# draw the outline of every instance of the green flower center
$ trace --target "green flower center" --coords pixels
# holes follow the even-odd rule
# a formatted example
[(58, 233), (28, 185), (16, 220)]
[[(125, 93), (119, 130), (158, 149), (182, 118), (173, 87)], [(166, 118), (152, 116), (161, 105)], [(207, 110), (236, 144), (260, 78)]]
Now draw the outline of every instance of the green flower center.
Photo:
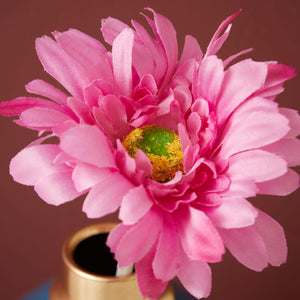
[(183, 156), (181, 144), (179, 136), (175, 134), (175, 132), (166, 128), (154, 125), (145, 125), (136, 129), (135, 129), (128, 135), (127, 135), (123, 141), (123, 145), (131, 157), (135, 157), (138, 149), (142, 150), (148, 157), (152, 165), (153, 172), (150, 178), (159, 182), (166, 182), (172, 179), (177, 171), (183, 171)]

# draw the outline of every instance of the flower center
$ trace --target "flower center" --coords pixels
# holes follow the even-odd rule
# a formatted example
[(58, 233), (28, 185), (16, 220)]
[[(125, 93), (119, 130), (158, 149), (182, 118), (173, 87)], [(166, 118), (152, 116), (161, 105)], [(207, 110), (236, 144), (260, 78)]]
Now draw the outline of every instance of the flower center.
[(183, 171), (183, 156), (181, 144), (179, 136), (175, 134), (175, 132), (166, 128), (154, 125), (145, 125), (133, 130), (123, 141), (123, 145), (131, 157), (135, 157), (138, 149), (142, 150), (148, 157), (152, 165), (153, 171), (150, 178), (159, 182), (166, 182), (172, 179), (177, 171)]

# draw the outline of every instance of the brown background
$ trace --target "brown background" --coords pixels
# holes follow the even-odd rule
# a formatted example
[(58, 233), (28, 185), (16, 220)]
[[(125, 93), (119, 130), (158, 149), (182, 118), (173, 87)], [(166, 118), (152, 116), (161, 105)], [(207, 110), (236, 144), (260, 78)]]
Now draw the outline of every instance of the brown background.
[[(137, 14), (146, 6), (150, 6), (171, 19), (177, 31), (181, 47), (185, 34), (193, 34), (199, 41), (203, 50), (220, 22), (227, 16), (241, 8), (243, 12), (234, 22), (232, 33), (221, 54), (226, 57), (242, 49), (253, 47), (255, 51), (250, 55), (257, 60), (275, 60), (296, 67), (299, 73), (300, 68), (299, 19), (300, 9), (299, 0), (264, 0), (204, 0), (167, 1), (161, 0), (146, 1), (98, 0), (54, 0), (50, 1), (34, 0), (2, 1), (0, 15), (0, 34), (1, 46), (0, 51), (1, 101), (25, 95), (24, 84), (36, 78), (50, 79), (43, 71), (35, 53), (34, 46), (35, 38), (55, 30), (65, 30), (71, 27), (81, 30), (100, 39), (100, 19), (109, 16), (113, 16), (127, 22), (132, 18), (143, 19)], [(6, 300), (15, 299), (49, 279), (60, 271), (60, 250), (62, 242), (71, 232), (98, 220), (88, 220), (81, 211), (82, 199), (57, 207), (49, 206), (39, 199), (31, 188), (14, 183), (8, 174), (8, 165), (11, 158), (36, 136), (35, 133), (15, 125), (8, 119), (0, 118), (1, 153), (0, 157), (1, 195), (0, 228), (0, 299)], [(299, 201), (300, 191), (285, 198), (275, 197), (259, 197), (254, 200), (255, 204), (270, 214), (284, 226), (288, 240), (289, 252), (288, 262), (280, 268), (271, 267), (259, 273), (248, 270), (233, 259), (230, 254), (226, 254), (223, 262), (212, 266), (213, 272), (213, 289), (209, 300), (224, 299), (236, 300), (299, 299), (300, 287), (300, 242)], [(298, 76), (286, 85), (287, 89), (278, 99), (281, 105), (292, 107), (299, 110), (300, 83)]]

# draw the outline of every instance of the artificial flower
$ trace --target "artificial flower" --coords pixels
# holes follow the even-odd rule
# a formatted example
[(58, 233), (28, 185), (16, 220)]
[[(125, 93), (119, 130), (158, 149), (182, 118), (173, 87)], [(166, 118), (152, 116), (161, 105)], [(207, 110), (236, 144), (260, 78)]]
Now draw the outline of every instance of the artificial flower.
[[(41, 198), (50, 204), (58, 205), (72, 200), (82, 194), (87, 194), (83, 204), (83, 210), (89, 218), (98, 218), (118, 210), (121, 223), (110, 234), (107, 241), (121, 268), (134, 263), (142, 296), (156, 299), (164, 291), (169, 281), (177, 276), (188, 291), (196, 298), (208, 297), (211, 289), (211, 272), (209, 264), (221, 261), (226, 248), (243, 264), (253, 270), (260, 271), (270, 264), (277, 266), (286, 261), (287, 247), (283, 229), (276, 221), (255, 207), (246, 199), (257, 194), (288, 195), (299, 187), (299, 175), (290, 168), (299, 164), (300, 143), (296, 137), (300, 132), (300, 118), (295, 110), (279, 107), (274, 100), (283, 90), (283, 83), (295, 76), (294, 69), (273, 61), (259, 62), (248, 59), (232, 62), (253, 49), (246, 49), (223, 60), (216, 55), (229, 35), (231, 24), (237, 13), (223, 21), (212, 38), (204, 54), (194, 36), (186, 36), (182, 53), (179, 58), (175, 28), (167, 18), (150, 9), (154, 18), (145, 17), (153, 31), (153, 36), (134, 19), (131, 27), (112, 17), (103, 20), (101, 29), (104, 39), (111, 47), (111, 52), (97, 40), (74, 29), (53, 33), (53, 38), (43, 37), (36, 40), (36, 51), (44, 69), (66, 89), (66, 93), (40, 79), (34, 80), (26, 85), (26, 91), (40, 97), (23, 97), (0, 103), (0, 113), (5, 116), (19, 116), (15, 123), (39, 132), (39, 138), (16, 155), (11, 161), (10, 172), (16, 182), (32, 186)], [(52, 137), (58, 138), (58, 144), (46, 143)], [(145, 143), (146, 133), (150, 135), (149, 144)], [(175, 161), (173, 169), (168, 173), (168, 167)], [(176, 151), (171, 147), (176, 142)]]

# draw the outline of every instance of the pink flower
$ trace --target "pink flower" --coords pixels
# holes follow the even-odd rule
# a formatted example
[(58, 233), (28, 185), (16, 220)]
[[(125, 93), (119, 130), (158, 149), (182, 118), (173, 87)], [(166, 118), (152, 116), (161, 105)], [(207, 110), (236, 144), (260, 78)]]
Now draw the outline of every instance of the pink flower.
[[(89, 218), (99, 218), (120, 208), (119, 216), (122, 223), (109, 234), (108, 243), (121, 268), (134, 262), (141, 292), (144, 297), (157, 298), (164, 290), (171, 279), (177, 276), (188, 291), (197, 298), (207, 297), (211, 289), (211, 273), (208, 263), (220, 262), (226, 247), (243, 265), (259, 272), (269, 264), (277, 266), (286, 261), (287, 247), (283, 229), (275, 220), (257, 209), (246, 199), (259, 194), (287, 195), (299, 187), (299, 175), (289, 168), (300, 164), (300, 141), (296, 138), (300, 131), (300, 118), (296, 111), (278, 106), (274, 99), (283, 89), (283, 82), (295, 76), (294, 69), (274, 62), (256, 62), (248, 58), (233, 65), (232, 60), (252, 50), (245, 50), (224, 60), (216, 55), (229, 35), (231, 24), (237, 13), (223, 21), (210, 42), (205, 55), (193, 36), (186, 37), (183, 51), (179, 60), (176, 33), (170, 21), (151, 9), (155, 19), (146, 18), (154, 33), (155, 39), (137, 21), (132, 21), (132, 28), (116, 19), (108, 18), (103, 21), (101, 30), (106, 42), (112, 46), (112, 51), (107, 51), (100, 42), (74, 29), (62, 33), (53, 32), (54, 39), (43, 37), (36, 40), (36, 49), (40, 60), (46, 71), (67, 89), (69, 95), (41, 80), (35, 80), (26, 85), (27, 91), (45, 98), (23, 97), (0, 103), (0, 114), (7, 116), (20, 116), (15, 122), (22, 126), (39, 131), (41, 137), (17, 154), (11, 162), (10, 171), (15, 181), (32, 186), (41, 198), (50, 204), (59, 205), (75, 198), (82, 194), (87, 194), (82, 208)], [(132, 131), (145, 125), (154, 125), (173, 130), (180, 138), (183, 156), (182, 167), (168, 182), (159, 182), (150, 178), (154, 167), (144, 151), (138, 150), (135, 157), (130, 156), (121, 141)], [(59, 139), (59, 144), (43, 143), (53, 136)]]

